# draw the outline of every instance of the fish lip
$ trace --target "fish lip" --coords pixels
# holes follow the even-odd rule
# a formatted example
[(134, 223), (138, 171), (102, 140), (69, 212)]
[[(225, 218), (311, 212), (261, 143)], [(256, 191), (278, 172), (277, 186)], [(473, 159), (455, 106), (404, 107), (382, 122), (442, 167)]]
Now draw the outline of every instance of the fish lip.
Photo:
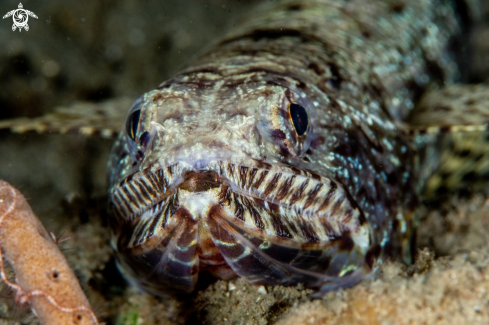
[[(160, 186), (163, 190), (149, 202), (138, 206), (141, 208), (136, 209), (132, 209), (132, 213), (128, 213), (124, 214), (123, 219), (136, 220), (145, 214), (168, 197), (174, 194), (179, 190), (185, 190), (191, 192), (202, 192), (206, 189), (222, 186), (226, 186), (230, 188), (232, 192), (268, 202), (270, 204), (276, 204), (281, 205), (281, 202), (273, 198), (258, 195), (249, 188), (240, 185), (237, 181), (224, 176), (223, 168), (222, 164), (231, 164), (238, 168), (253, 168), (257, 170), (267, 170), (262, 167), (263, 162), (253, 161), (245, 165), (231, 163), (223, 160), (215, 160), (199, 168), (194, 166), (185, 164), (181, 162), (164, 167), (148, 168), (142, 171), (138, 171), (128, 176), (122, 181), (110, 190), (110, 196), (111, 204), (123, 191), (126, 197), (132, 196), (132, 199), (141, 201), (141, 197), (137, 194), (138, 190), (131, 185), (137, 182), (146, 176), (157, 175), (160, 173), (165, 173), (179, 165), (185, 165), (181, 170), (175, 173), (171, 171), (172, 177), (171, 182), (167, 182), (164, 177), (159, 177), (159, 183), (151, 182), (154, 187)], [(264, 167), (272, 166), (266, 163)], [(290, 208), (289, 205), (284, 207)], [(212, 163), (219, 162), (216, 164)]]
[[(133, 224), (139, 220), (145, 220), (159, 213), (163, 207), (158, 207), (163, 201), (181, 190), (193, 192), (202, 192), (207, 189), (221, 187), (228, 187), (232, 195), (241, 195), (257, 204), (260, 200), (266, 202), (264, 209), (280, 211), (280, 219), (287, 211), (308, 219), (320, 218), (327, 219), (333, 226), (325, 232), (332, 233), (328, 240), (333, 240), (336, 235), (341, 235), (346, 228), (353, 232), (361, 231), (362, 225), (366, 220), (361, 211), (343, 186), (330, 178), (320, 176), (306, 171), (256, 162), (255, 167), (232, 163), (228, 161), (214, 161), (201, 169), (196, 169), (189, 165), (178, 163), (167, 167), (154, 166), (150, 169), (141, 171), (132, 175), (115, 187), (112, 192), (111, 201), (122, 222)], [(295, 192), (299, 186), (296, 182), (302, 183), (303, 195), (296, 198), (289, 194), (284, 194), (277, 188), (286, 185), (287, 180), (295, 179)], [(145, 200), (145, 195), (133, 193), (138, 189), (142, 190), (149, 183), (159, 185), (159, 192), (149, 200)], [(265, 180), (270, 183), (277, 177), (273, 175), (284, 175), (274, 190), (269, 190), (268, 185), (256, 185), (260, 173), (265, 176)], [(121, 204), (121, 199), (125, 194), (127, 203)], [(256, 183), (248, 180), (253, 177)], [(142, 204), (133, 204), (139, 200)], [(145, 186), (136, 183), (142, 183), (145, 182)], [(324, 201), (330, 199), (330, 203)]]
[[(152, 186), (161, 190), (157, 196), (133, 209), (131, 213), (126, 213), (124, 219), (135, 219), (139, 217), (179, 189), (195, 192), (200, 192), (207, 188), (213, 188), (221, 186), (227, 186), (231, 188), (232, 192), (269, 203), (281, 206), (288, 209), (296, 209), (298, 207), (293, 203), (288, 203), (281, 199), (266, 193), (261, 193), (249, 183), (240, 178), (241, 169), (253, 170), (261, 172), (298, 176), (315, 181), (319, 184), (323, 184), (327, 182), (332, 182), (330, 178), (320, 176), (310, 171), (305, 171), (294, 167), (272, 164), (252, 159), (243, 163), (236, 163), (225, 160), (217, 160), (209, 161), (207, 165), (198, 168), (184, 162), (179, 162), (166, 166), (156, 164), (130, 175), (110, 190), (110, 199), (112, 203), (115, 197), (122, 191), (141, 203), (141, 196), (137, 193), (138, 189), (133, 187), (130, 183), (135, 183), (149, 175), (154, 181), (150, 182)], [(300, 209), (299, 213), (311, 214), (312, 211)]]

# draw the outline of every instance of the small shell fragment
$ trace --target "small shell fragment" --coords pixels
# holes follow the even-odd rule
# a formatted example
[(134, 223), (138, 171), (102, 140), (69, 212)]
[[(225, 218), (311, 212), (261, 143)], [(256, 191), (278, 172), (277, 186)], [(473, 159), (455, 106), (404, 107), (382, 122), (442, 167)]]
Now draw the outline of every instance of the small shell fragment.
[(236, 285), (234, 283), (230, 282), (228, 284), (228, 291), (232, 291), (236, 290)]
[(265, 286), (262, 285), (258, 287), (258, 293), (263, 294), (261, 295), (265, 295), (267, 294), (267, 290), (266, 290)]

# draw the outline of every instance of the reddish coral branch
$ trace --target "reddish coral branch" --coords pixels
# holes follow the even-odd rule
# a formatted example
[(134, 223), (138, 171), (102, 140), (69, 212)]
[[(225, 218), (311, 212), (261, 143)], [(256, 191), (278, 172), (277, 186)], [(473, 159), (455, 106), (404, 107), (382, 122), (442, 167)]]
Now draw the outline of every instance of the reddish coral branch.
[[(22, 304), (28, 302), (35, 313), (43, 324), (55, 325), (78, 324), (99, 324), (73, 272), (68, 265), (66, 260), (58, 248), (31, 209), (22, 194), (5, 181), (0, 180), (0, 276), (14, 292), (17, 301)], [(8, 280), (5, 273), (3, 257), (7, 259), (14, 269), (16, 279), (15, 283)]]

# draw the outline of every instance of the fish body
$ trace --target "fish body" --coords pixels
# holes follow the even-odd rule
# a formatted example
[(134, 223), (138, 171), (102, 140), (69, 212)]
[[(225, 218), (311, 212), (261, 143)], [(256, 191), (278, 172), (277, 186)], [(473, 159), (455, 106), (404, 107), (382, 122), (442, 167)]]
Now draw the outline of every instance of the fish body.
[(304, 1), (284, 1), (259, 7), (254, 14), (174, 77), (139, 98), (129, 110), (124, 127), (114, 145), (108, 165), (112, 242), (120, 269), (131, 282), (141, 289), (156, 294), (174, 290), (188, 292), (194, 289), (200, 272), (207, 271), (221, 278), (242, 277), (253, 284), (290, 285), (302, 283), (321, 292), (354, 285), (373, 272), (376, 265), (390, 256), (410, 262), (421, 178), (418, 150), (410, 134), (401, 126), (413, 109), (414, 103), (431, 83), (452, 83), (457, 70), (446, 50), (450, 37), (458, 31), (452, 10), (441, 1), (354, 1), (308, 0)]

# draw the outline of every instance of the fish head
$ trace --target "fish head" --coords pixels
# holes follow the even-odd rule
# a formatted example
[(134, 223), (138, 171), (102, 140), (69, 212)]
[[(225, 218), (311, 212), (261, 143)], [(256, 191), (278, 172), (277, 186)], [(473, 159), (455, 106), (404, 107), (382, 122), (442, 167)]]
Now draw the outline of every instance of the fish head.
[(112, 241), (119, 267), (129, 280), (140, 288), (155, 294), (173, 290), (193, 291), (200, 271), (206, 270), (223, 279), (237, 274), (254, 284), (296, 284), (300, 282), (312, 287), (322, 286), (326, 283), (342, 287), (357, 283), (371, 267), (379, 249), (372, 246), (371, 228), (359, 208), (343, 186), (332, 178), (314, 172), (314, 162), (303, 160), (315, 137), (317, 117), (314, 107), (300, 91), (278, 84), (245, 82), (231, 85), (218, 81), (205, 84), (176, 82), (144, 94), (130, 108), (122, 131), (113, 148), (109, 165)]

